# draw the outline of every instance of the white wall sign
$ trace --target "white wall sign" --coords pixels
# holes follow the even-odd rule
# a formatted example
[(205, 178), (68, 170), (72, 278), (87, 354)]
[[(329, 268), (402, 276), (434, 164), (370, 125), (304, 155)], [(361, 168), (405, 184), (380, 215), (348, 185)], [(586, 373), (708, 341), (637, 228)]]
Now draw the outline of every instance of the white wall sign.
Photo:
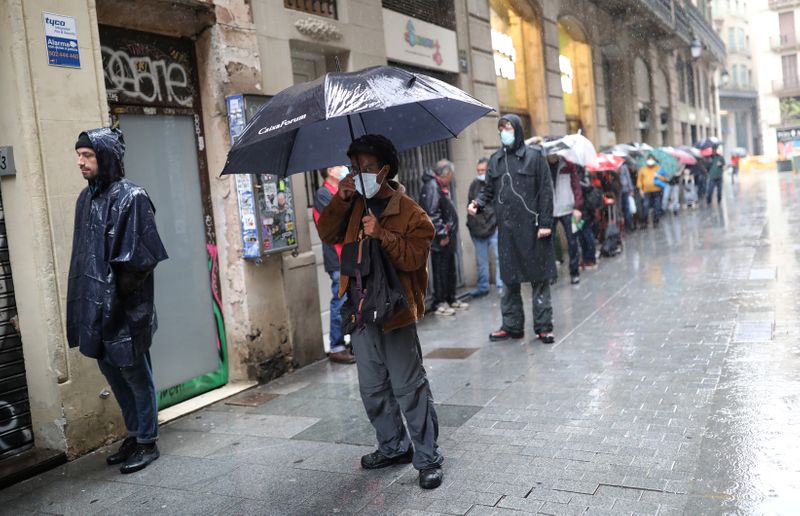
[(559, 55), (559, 64), (561, 75), (561, 79), (562, 91), (567, 94), (572, 94), (574, 91), (573, 85), (574, 77), (574, 70), (571, 61), (567, 56)]
[(43, 16), (48, 64), (54, 66), (80, 68), (80, 61), (77, 31), (77, 25), (74, 17), (66, 16), (47, 12), (43, 12)]
[(431, 69), (457, 73), (459, 69), (456, 32), (383, 8), (383, 18), (385, 42), (387, 58), (391, 60)]

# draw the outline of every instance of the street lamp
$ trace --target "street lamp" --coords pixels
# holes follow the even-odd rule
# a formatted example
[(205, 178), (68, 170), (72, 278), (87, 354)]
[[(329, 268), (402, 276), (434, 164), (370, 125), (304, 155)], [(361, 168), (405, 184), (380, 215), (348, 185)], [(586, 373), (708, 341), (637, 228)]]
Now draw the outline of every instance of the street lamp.
[(729, 72), (725, 69), (723, 69), (720, 75), (720, 82), (723, 87), (727, 86), (729, 82), (730, 76)]
[(701, 56), (703, 48), (702, 42), (695, 36), (690, 45), (690, 49), (692, 58), (697, 59)]

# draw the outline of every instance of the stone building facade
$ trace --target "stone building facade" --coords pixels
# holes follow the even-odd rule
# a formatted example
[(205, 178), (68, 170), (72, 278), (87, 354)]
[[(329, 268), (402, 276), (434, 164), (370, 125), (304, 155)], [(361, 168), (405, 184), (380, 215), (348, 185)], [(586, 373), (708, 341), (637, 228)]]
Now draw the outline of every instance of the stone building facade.
[[(316, 173), (250, 183), (291, 200), (280, 232), (285, 252), (264, 252), (255, 259), (245, 259), (247, 220), (242, 196), (246, 186), (230, 176), (219, 177), (244, 98), (244, 111), (291, 85), (338, 69), (353, 70), (387, 63), (432, 75), (460, 87), (498, 110), (465, 130), (457, 139), (402, 153), (400, 178), (414, 194), (422, 170), (444, 156), (457, 164), (456, 203), (461, 213), (460, 282), (474, 284), (474, 257), (465, 224), (467, 189), (477, 160), (498, 148), (497, 113), (511, 110), (523, 116), (531, 133), (555, 135), (580, 129), (600, 147), (627, 140), (674, 145), (718, 133), (717, 71), (725, 54), (704, 13), (680, 0), (452, 0), (439, 2), (388, 0), (141, 0), (134, 3), (123, 0), (0, 0), (0, 96), (11, 101), (0, 113), (0, 147), (12, 146), (16, 174), (0, 176), (5, 233), (0, 233), (0, 273), (16, 287), (4, 294), (3, 336), (12, 348), (13, 400), (0, 391), (1, 406), (19, 428), (19, 440), (0, 449), (0, 458), (33, 447), (75, 458), (123, 433), (121, 417), (95, 364), (67, 347), (64, 329), (66, 288), (75, 199), (84, 184), (75, 165), (74, 142), (81, 129), (116, 124), (126, 133), (128, 175), (151, 191), (170, 258), (156, 274), (161, 325), (153, 352), (161, 405), (174, 404), (232, 381), (270, 379), (323, 357), (328, 285), (310, 212), (311, 197), (320, 180)], [(74, 23), (76, 44), (63, 53), (44, 35), (48, 21)]]

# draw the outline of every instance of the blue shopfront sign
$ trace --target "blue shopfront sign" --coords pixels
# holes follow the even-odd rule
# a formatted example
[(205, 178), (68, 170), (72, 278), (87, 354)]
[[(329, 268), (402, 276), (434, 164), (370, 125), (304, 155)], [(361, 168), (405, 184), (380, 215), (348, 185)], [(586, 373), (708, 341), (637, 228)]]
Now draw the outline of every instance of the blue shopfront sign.
[(47, 56), (49, 65), (56, 66), (76, 68), (80, 68), (80, 63), (79, 48), (76, 22), (74, 17), (66, 16), (47, 12), (43, 12)]

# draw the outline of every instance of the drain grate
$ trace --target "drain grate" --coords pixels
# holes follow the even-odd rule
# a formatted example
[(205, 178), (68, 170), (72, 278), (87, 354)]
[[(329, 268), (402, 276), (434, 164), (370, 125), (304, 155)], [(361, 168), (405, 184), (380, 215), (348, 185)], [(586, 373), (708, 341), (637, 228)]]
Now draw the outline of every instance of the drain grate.
[(439, 359), (464, 359), (475, 353), (479, 348), (444, 347), (443, 347), (437, 348), (426, 354), (424, 358)]
[(741, 321), (736, 324), (733, 338), (733, 342), (739, 342), (743, 343), (750, 342), (765, 342), (773, 340), (774, 321)]
[(252, 392), (245, 392), (232, 398), (225, 402), (226, 405), (252, 407), (257, 407), (280, 396), (275, 394), (257, 391)]

